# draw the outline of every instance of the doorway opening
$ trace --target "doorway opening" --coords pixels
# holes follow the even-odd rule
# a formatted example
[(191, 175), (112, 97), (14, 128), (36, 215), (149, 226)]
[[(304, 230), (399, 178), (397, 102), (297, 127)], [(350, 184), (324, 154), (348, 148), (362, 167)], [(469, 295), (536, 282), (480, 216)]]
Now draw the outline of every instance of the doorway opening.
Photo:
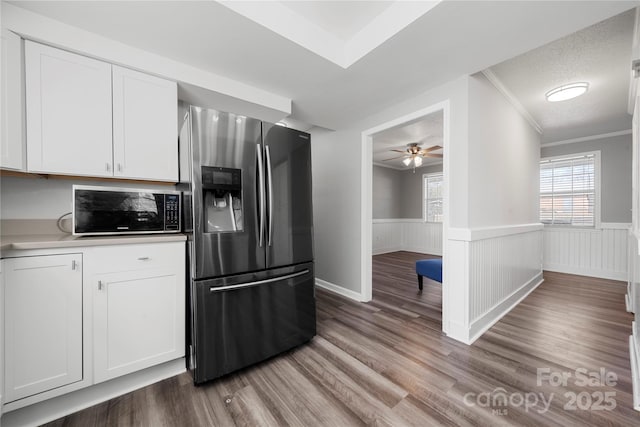
[[(362, 198), (361, 202), (362, 228), (361, 272), (362, 276), (362, 299), (369, 302), (375, 296), (402, 305), (416, 307), (419, 311), (423, 309), (426, 317), (434, 326), (441, 322), (440, 328), (447, 333), (447, 263), (443, 264), (442, 285), (425, 277), (423, 290), (419, 290), (415, 264), (416, 260), (445, 257), (446, 251), (446, 240), (449, 208), (448, 187), (449, 163), (447, 153), (449, 138), (449, 102), (445, 101), (379, 125), (362, 133)], [(374, 180), (377, 188), (374, 195)], [(439, 317), (440, 303), (442, 312)]]

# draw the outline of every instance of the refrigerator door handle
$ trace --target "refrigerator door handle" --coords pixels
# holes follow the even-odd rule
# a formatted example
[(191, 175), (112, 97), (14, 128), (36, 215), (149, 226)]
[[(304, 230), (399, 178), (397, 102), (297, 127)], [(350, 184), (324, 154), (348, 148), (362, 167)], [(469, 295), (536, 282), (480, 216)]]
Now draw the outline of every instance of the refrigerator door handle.
[(263, 246), (264, 235), (265, 209), (265, 194), (264, 173), (263, 158), (262, 153), (261, 144), (256, 144), (257, 159), (258, 165), (258, 189), (259, 187), (258, 196), (259, 200), (258, 202), (259, 208), (259, 247)]
[(224, 286), (219, 287), (211, 286), (209, 290), (212, 292), (219, 292), (221, 291), (238, 289), (260, 285), (289, 279), (305, 275), (309, 273), (309, 268), (298, 272), (276, 277), (252, 282), (234, 285)]
[(270, 151), (269, 146), (265, 145), (266, 161), (267, 165), (268, 191), (268, 204), (269, 202), (268, 219), (269, 222), (268, 227), (268, 240), (267, 245), (272, 247), (273, 217), (273, 188), (272, 171), (271, 164)]

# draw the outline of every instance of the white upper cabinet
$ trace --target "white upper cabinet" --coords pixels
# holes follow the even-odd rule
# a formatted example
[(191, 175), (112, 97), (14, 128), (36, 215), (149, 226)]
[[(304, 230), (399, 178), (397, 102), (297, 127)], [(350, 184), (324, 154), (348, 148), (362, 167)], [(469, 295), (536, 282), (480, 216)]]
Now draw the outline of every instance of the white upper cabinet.
[(1, 126), (1, 136), (0, 167), (5, 169), (20, 170), (25, 170), (24, 133), (24, 117), (23, 110), (24, 102), (22, 89), (23, 85), (22, 41), (19, 36), (3, 28), (1, 38), (2, 43), (1, 76), (1, 115), (2, 119)]
[(114, 65), (112, 74), (113, 78), (113, 132), (114, 176), (138, 179), (150, 179), (178, 182), (177, 107), (177, 87), (176, 83)]
[(29, 172), (53, 173), (75, 175), (112, 176), (112, 121), (111, 98), (111, 68), (110, 64), (36, 43), (25, 41), (26, 108), (27, 122), (27, 167)]
[(27, 172), (87, 176), (110, 177), (174, 182), (178, 181), (177, 100), (177, 83), (33, 42), (25, 41), (26, 124), (27, 132)]

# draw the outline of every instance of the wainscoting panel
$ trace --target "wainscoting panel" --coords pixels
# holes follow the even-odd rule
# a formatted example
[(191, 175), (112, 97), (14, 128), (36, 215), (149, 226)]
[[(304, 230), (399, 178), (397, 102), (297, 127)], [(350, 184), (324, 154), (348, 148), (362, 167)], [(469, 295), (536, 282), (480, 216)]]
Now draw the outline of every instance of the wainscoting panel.
[(465, 265), (457, 266), (454, 271), (467, 271), (464, 275), (454, 275), (451, 279), (462, 283), (443, 282), (443, 287), (464, 290), (464, 315), (453, 316), (449, 321), (447, 333), (450, 337), (468, 344), (472, 343), (523, 299), (542, 282), (542, 255), (543, 237), (542, 224), (536, 223), (496, 227), (469, 229), (449, 229), (448, 249), (452, 250), (456, 245), (465, 244), (467, 256), (456, 258), (466, 260)]
[(628, 259), (628, 224), (603, 224), (601, 229), (581, 229), (544, 227), (544, 244), (543, 265), (545, 270), (625, 281), (628, 277), (627, 269)]
[(542, 232), (538, 230), (492, 238), (470, 241), (470, 291), (469, 299), (470, 333), (471, 337), (480, 334), (503, 316), (541, 281), (542, 254)]
[(372, 236), (373, 246), (372, 250), (374, 255), (398, 251), (402, 250), (435, 255), (442, 255), (442, 224), (438, 223), (426, 223), (420, 219), (378, 219), (373, 221), (373, 227)]

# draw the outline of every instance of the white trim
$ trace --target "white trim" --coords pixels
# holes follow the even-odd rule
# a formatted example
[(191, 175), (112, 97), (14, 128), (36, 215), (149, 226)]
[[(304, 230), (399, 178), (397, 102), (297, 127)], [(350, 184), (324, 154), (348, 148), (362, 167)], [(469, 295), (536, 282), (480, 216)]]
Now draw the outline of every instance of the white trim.
[[(372, 158), (373, 146), (373, 135), (382, 131), (428, 115), (438, 111), (443, 111), (443, 150), (444, 164), (443, 171), (444, 177), (443, 212), (444, 216), (443, 227), (443, 253), (446, 252), (446, 244), (448, 223), (449, 201), (448, 194), (449, 164), (450, 160), (446, 154), (448, 149), (450, 136), (449, 129), (449, 114), (450, 104), (448, 99), (425, 108), (397, 118), (361, 132), (361, 272), (361, 293), (364, 301), (371, 301), (372, 295), (372, 188), (373, 162)], [(446, 334), (448, 305), (443, 301), (443, 329)], [(443, 268), (443, 277), (447, 278), (447, 262)]]
[(622, 281), (628, 281), (628, 275), (626, 271), (620, 272), (605, 270), (599, 270), (579, 267), (561, 264), (551, 264), (543, 263), (543, 270), (548, 271), (568, 274), (613, 280)]
[(541, 272), (534, 277), (499, 303), (494, 306), (493, 308), (471, 323), (468, 330), (469, 338), (467, 344), (471, 344), (481, 336), (496, 323), (500, 320), (523, 300), (541, 284), (544, 282), (543, 273)]
[(507, 100), (523, 117), (536, 131), (539, 135), (543, 133), (542, 128), (528, 111), (512, 93), (490, 69), (486, 69), (481, 72), (489, 81)]
[(468, 229), (466, 228), (450, 228), (449, 238), (452, 240), (465, 241), (469, 242), (474, 241), (500, 237), (511, 235), (526, 233), (534, 231), (543, 230), (545, 226), (541, 223), (530, 223), (528, 224), (519, 224), (506, 226), (484, 227)]
[[(632, 52), (631, 61), (640, 59), (640, 7), (637, 7), (635, 11), (635, 22), (633, 36)], [(634, 76), (634, 72), (630, 70), (630, 80), (628, 100), (628, 113), (632, 115), (634, 114), (634, 110), (637, 94), (638, 96), (638, 81), (640, 78)]]
[(635, 320), (632, 325), (633, 334), (629, 336), (629, 343), (630, 359), (632, 383), (633, 406), (636, 411), (640, 411), (640, 372), (639, 368), (640, 364), (639, 356), (637, 350), (640, 346), (637, 338), (635, 334)]
[(543, 148), (556, 146), (569, 144), (589, 141), (608, 138), (625, 135), (628, 135), (632, 133), (631, 128), (626, 130), (618, 131), (588, 136), (569, 139), (546, 143), (542, 143), (540, 146)]
[(337, 294), (352, 300), (359, 302), (365, 302), (363, 295), (358, 293), (354, 291), (318, 278), (316, 278), (315, 281), (316, 286)]
[(21, 426), (34, 426), (41, 425), (70, 414), (141, 388), (160, 381), (180, 374), (186, 371), (185, 358), (181, 358), (104, 382), (35, 404), (2, 414), (2, 427)]
[(386, 218), (384, 219), (374, 219), (373, 218), (372, 223), (376, 224), (377, 223), (425, 223), (425, 221), (421, 218), (400, 218), (396, 219), (392, 218)]
[(629, 230), (631, 227), (631, 223), (609, 223), (601, 222), (600, 224), (600, 228), (603, 229), (622, 229)]

